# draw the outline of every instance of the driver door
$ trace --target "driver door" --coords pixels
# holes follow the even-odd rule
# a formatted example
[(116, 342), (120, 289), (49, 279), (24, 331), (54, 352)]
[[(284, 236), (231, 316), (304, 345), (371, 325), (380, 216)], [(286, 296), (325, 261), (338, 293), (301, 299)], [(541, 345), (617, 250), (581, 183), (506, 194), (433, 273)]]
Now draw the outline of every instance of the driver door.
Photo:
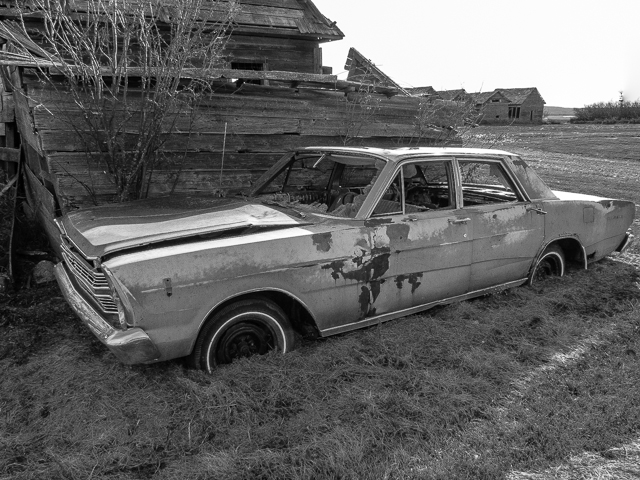
[(411, 160), (403, 164), (377, 203), (369, 220), (372, 238), (388, 242), (391, 255), (392, 276), (380, 295), (382, 301), (394, 305), (393, 310), (403, 310), (466, 294), (469, 290), (472, 255), (472, 224), (466, 212), (457, 208), (453, 164), (451, 160)]

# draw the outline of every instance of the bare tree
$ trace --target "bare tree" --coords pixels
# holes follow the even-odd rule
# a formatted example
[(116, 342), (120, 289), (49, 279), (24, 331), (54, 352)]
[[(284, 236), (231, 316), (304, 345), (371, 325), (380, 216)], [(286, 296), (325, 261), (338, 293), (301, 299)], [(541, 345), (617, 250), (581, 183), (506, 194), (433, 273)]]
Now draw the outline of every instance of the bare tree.
[[(240, 7), (237, 1), (197, 0), (142, 0), (138, 2), (123, 0), (88, 0), (85, 12), (71, 12), (66, 3), (53, 0), (29, 0), (29, 7), (42, 13), (44, 25), (40, 38), (32, 38), (43, 49), (36, 58), (31, 47), (20, 53), (31, 55), (37, 65), (54, 65), (54, 69), (39, 68), (39, 75), (48, 85), (52, 96), (50, 105), (72, 105), (69, 109), (59, 108), (52, 113), (71, 126), (91, 162), (101, 165), (114, 181), (118, 201), (146, 196), (152, 170), (162, 157), (162, 148), (169, 134), (176, 130), (176, 122), (181, 116), (193, 114), (200, 99), (210, 92), (208, 71), (220, 65), (222, 51)], [(28, 35), (26, 10), (22, 10), (22, 33)], [(93, 185), (84, 184), (90, 195)], [(62, 96), (68, 99), (61, 103)]]

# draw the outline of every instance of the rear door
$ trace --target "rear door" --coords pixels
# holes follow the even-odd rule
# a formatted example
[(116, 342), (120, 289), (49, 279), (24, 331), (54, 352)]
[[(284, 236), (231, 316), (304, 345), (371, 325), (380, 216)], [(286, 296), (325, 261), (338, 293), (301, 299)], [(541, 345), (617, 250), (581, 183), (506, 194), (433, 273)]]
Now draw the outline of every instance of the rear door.
[(458, 168), (462, 199), (462, 210), (471, 221), (473, 240), (470, 287), (470, 291), (477, 291), (493, 286), (525, 279), (532, 263), (544, 239), (544, 213), (541, 209), (541, 204), (529, 201), (503, 163), (500, 158), (479, 158), (475, 159), (458, 159)]

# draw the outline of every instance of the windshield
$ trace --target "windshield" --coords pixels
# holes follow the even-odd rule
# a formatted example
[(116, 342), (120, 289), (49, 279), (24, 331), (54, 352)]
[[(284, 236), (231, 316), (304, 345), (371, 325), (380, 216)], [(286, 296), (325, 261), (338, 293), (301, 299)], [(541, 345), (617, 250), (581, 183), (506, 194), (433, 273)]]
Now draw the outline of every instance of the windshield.
[(309, 153), (305, 152), (294, 157), (279, 170), (270, 174), (273, 177), (256, 190), (255, 196), (265, 203), (274, 203), (284, 207), (354, 218), (385, 164), (383, 160), (371, 157), (340, 153), (323, 152)]

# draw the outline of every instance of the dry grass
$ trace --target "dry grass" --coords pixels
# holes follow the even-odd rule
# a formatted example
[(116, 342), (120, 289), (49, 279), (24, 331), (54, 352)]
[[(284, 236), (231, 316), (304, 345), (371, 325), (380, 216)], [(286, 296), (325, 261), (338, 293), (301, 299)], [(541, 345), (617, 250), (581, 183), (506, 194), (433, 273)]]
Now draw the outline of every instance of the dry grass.
[[(640, 399), (635, 394), (640, 377), (640, 363), (633, 352), (640, 351), (637, 275), (631, 266), (608, 261), (537, 288), (522, 288), (323, 341), (310, 342), (288, 355), (271, 355), (239, 362), (208, 375), (186, 369), (178, 362), (138, 367), (121, 366), (80, 325), (53, 288), (2, 299), (4, 336), (0, 340), (0, 367), (5, 373), (0, 382), (0, 479), (71, 478), (247, 478), (501, 478), (513, 470), (545, 469), (586, 451), (604, 454), (635, 440), (640, 419)], [(572, 361), (558, 362), (564, 352)]]

